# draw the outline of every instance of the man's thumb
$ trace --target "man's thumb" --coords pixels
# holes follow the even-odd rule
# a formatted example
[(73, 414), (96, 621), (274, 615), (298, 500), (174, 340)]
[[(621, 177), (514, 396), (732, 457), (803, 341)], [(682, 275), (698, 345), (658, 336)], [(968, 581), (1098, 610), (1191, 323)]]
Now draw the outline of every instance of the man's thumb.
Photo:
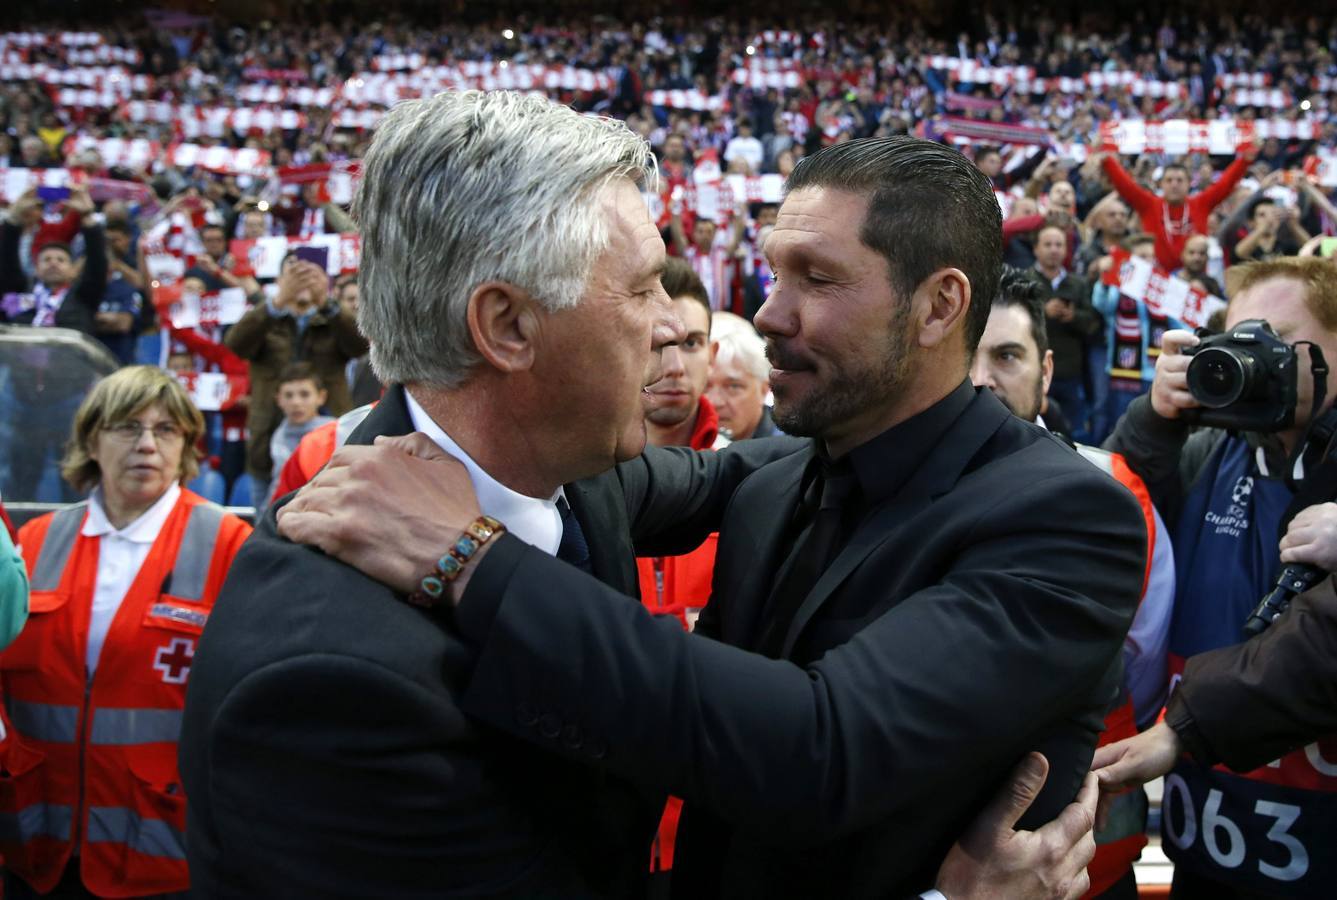
[(1039, 794), (1047, 778), (1049, 767), (1046, 757), (1037, 752), (1031, 752), (1013, 769), (1008, 781), (995, 801), (1000, 830), (1012, 830)]

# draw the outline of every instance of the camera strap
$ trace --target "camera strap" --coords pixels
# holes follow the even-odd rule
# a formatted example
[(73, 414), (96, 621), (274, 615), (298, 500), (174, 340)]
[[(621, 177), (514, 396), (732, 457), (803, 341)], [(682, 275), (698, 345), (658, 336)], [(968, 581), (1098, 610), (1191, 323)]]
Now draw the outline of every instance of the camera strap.
[[(1330, 409), (1320, 416), (1319, 411), (1327, 395), (1327, 377), (1329, 369), (1321, 349), (1312, 342), (1297, 342), (1295, 346), (1308, 345), (1313, 388), (1311, 412), (1308, 426), (1290, 455), (1284, 476), (1287, 485), (1295, 494), (1282, 519), (1281, 530), (1283, 535), (1294, 515), (1309, 506), (1337, 499), (1337, 460), (1333, 460), (1334, 438), (1337, 434), (1337, 409)], [(1311, 447), (1319, 452), (1312, 466), (1306, 463), (1304, 476), (1298, 482), (1295, 476), (1296, 465)]]

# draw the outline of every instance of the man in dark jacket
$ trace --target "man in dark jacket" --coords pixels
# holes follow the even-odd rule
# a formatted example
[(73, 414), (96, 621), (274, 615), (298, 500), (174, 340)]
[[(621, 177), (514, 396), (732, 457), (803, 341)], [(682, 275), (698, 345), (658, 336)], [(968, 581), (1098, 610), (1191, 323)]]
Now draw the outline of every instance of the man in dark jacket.
[(0, 229), (0, 321), (44, 327), (64, 327), (90, 334), (95, 332), (95, 317), (106, 286), (108, 269), (103, 230), (96, 217), (93, 203), (85, 188), (75, 188), (66, 201), (66, 209), (79, 215), (85, 249), (82, 274), (78, 271), (71, 246), (63, 243), (47, 243), (37, 249), (34, 277), (31, 283), (24, 273), (20, 257), (22, 211), (11, 208), (9, 216)]
[[(292, 362), (309, 361), (329, 391), (326, 407), (330, 415), (339, 416), (352, 408), (345, 371), (348, 362), (368, 352), (368, 342), (359, 334), (353, 313), (328, 300), (329, 279), (320, 266), (291, 254), (283, 260), (276, 297), (253, 306), (224, 336), (225, 345), (250, 364), (251, 398), (248, 414), (247, 471), (254, 485), (269, 486), (273, 470), (268, 441), (281, 418), (275, 400), (279, 374)], [(263, 500), (253, 505), (263, 507)]]
[(1079, 441), (1087, 439), (1086, 421), (1089, 409), (1085, 373), (1087, 345), (1100, 331), (1103, 320), (1091, 305), (1089, 283), (1081, 276), (1067, 271), (1063, 265), (1068, 249), (1068, 237), (1061, 228), (1047, 226), (1038, 232), (1035, 245), (1036, 262), (1030, 274), (1044, 289), (1046, 327), (1054, 357), (1054, 373), (1049, 392), (1059, 403), (1074, 428), (1073, 438)]

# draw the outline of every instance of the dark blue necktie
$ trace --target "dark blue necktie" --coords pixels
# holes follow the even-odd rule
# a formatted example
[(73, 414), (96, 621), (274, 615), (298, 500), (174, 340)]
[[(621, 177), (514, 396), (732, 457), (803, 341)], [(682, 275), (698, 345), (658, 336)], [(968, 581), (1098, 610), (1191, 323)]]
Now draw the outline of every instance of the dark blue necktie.
[(589, 548), (581, 527), (564, 496), (558, 499), (557, 506), (561, 519), (563, 528), (561, 540), (556, 554), (558, 558), (588, 573), (592, 572)]

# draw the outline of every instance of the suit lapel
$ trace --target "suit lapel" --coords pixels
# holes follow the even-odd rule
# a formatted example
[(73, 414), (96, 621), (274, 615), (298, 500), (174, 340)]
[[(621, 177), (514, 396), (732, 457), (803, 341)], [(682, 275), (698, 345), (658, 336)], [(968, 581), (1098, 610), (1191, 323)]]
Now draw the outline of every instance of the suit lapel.
[(835, 590), (876, 547), (890, 538), (895, 528), (910, 513), (949, 491), (961, 477), (967, 465), (980, 449), (1010, 418), (1011, 414), (989, 390), (981, 390), (926, 457), (898, 495), (881, 504), (868, 514), (836, 558), (819, 579), (797, 612), (787, 632), (781, 656), (788, 658), (804, 628)]

